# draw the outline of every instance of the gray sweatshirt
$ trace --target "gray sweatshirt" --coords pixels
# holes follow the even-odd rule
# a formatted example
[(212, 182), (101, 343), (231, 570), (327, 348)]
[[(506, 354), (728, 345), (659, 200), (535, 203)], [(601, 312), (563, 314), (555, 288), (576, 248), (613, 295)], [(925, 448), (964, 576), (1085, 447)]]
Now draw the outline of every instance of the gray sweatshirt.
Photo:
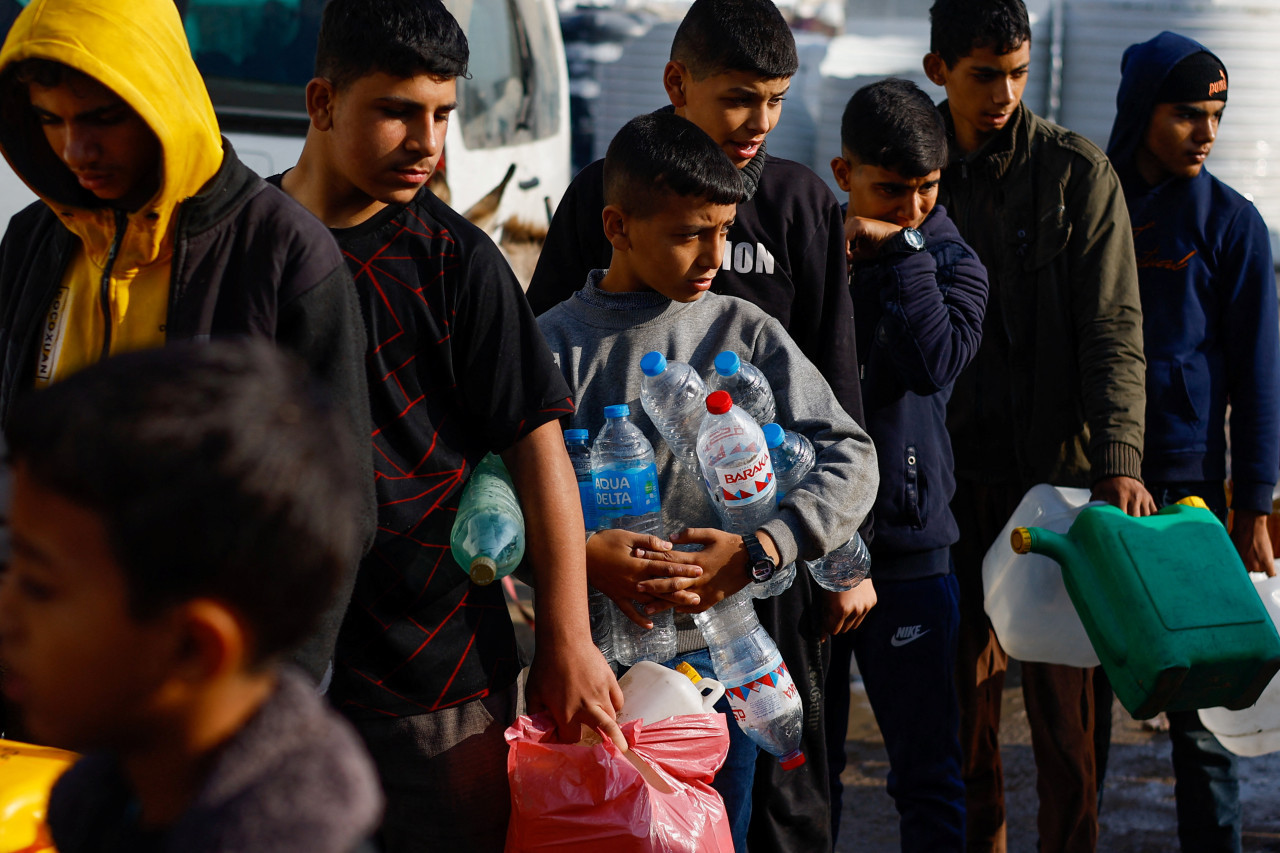
[(775, 394), (779, 425), (809, 436), (817, 452), (814, 470), (782, 499), (777, 516), (762, 526), (778, 546), (783, 565), (797, 558), (816, 559), (847, 542), (871, 508), (878, 488), (878, 469), (872, 440), (841, 408), (826, 381), (776, 320), (745, 300), (708, 292), (693, 303), (675, 303), (655, 292), (612, 294), (595, 287), (604, 273), (594, 270), (585, 288), (537, 318), (540, 327), (577, 403), (571, 427), (588, 429), (593, 442), (604, 422), (603, 410), (606, 405), (625, 403), (631, 407), (631, 419), (654, 445), (664, 521), (668, 535), (686, 527), (717, 527), (721, 525), (700, 479), (675, 459), (640, 405), (641, 359), (649, 351), (661, 351), (670, 362), (687, 362), (705, 376), (718, 353), (731, 349), (763, 371)]

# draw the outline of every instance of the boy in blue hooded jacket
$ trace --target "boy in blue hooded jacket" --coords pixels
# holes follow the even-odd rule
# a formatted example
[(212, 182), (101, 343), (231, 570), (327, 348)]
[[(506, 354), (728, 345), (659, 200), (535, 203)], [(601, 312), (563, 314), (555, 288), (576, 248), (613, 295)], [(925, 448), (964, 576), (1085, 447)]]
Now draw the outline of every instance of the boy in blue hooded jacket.
[[(1268, 230), (1253, 204), (1204, 169), (1225, 108), (1229, 84), (1224, 64), (1199, 43), (1169, 31), (1130, 47), (1124, 52), (1116, 118), (1106, 150), (1121, 180), (1133, 228), (1142, 305), (1147, 397), (1143, 477), (1156, 502), (1162, 506), (1191, 494), (1199, 495), (1226, 522), (1227, 504), (1223, 486), (1227, 476), (1226, 409), (1230, 405), (1232, 539), (1248, 570), (1274, 574), (1272, 547), (1265, 525), (1280, 464), (1280, 329)], [(1241, 850), (1239, 790), (1235, 760), (1200, 723), (1196, 712), (1169, 712), (1181, 847), (1183, 851)]]

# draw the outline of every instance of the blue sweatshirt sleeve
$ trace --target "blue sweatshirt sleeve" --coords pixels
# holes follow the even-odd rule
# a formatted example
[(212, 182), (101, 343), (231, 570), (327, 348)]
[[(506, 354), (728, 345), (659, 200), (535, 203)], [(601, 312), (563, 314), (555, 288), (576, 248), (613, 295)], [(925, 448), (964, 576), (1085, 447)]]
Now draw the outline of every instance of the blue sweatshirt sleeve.
[(924, 251), (898, 259), (893, 265), (889, 286), (880, 291), (882, 314), (876, 333), (875, 345), (894, 367), (905, 387), (916, 394), (927, 395), (938, 391), (952, 383), (973, 358), (981, 341), (982, 327), (988, 296), (988, 281), (985, 268), (968, 246), (960, 242), (948, 242), (938, 253)]
[(1271, 512), (1272, 494), (1280, 468), (1280, 324), (1270, 242), (1266, 226), (1253, 205), (1242, 205), (1221, 248), (1218, 286), (1225, 297), (1222, 337), (1225, 351), (1228, 399), (1231, 405), (1230, 423), (1233, 493), (1233, 509)]

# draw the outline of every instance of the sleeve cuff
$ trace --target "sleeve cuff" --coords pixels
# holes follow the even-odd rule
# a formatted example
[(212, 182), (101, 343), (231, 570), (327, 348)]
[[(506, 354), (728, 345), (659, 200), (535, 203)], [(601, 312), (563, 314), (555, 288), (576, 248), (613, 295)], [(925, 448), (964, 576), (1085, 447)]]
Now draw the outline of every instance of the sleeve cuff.
[(795, 534), (788, 524), (781, 517), (775, 517), (764, 523), (761, 527), (773, 540), (780, 557), (779, 567), (785, 566), (796, 560), (799, 550)]
[(1106, 442), (1096, 447), (1092, 454), (1091, 467), (1092, 465), (1091, 482), (1096, 482), (1109, 477), (1124, 476), (1142, 481), (1141, 472), (1142, 457), (1140, 450), (1134, 446), (1123, 442)]
[(1259, 512), (1268, 515), (1272, 509), (1272, 498), (1274, 483), (1243, 482), (1235, 481), (1232, 487), (1232, 495), (1231, 508), (1234, 510)]

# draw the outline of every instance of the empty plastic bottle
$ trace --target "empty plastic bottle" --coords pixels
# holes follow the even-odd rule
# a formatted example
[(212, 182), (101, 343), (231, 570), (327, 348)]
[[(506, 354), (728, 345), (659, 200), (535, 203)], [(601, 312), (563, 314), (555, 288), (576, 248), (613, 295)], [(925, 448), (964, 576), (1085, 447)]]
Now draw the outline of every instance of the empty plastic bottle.
[[(725, 530), (738, 534), (753, 533), (776, 514), (777, 487), (770, 455), (761, 429), (747, 413), (732, 403), (727, 391), (714, 391), (708, 397), (706, 403), (708, 415), (704, 418), (699, 437), (699, 457), (705, 483)], [(765, 582), (748, 584), (747, 590), (750, 596), (762, 599), (777, 595), (789, 588), (797, 573), (794, 562), (776, 569), (772, 578)]]
[[(591, 451), (598, 529), (620, 528), (643, 534), (663, 535), (656, 467), (652, 447), (640, 429), (629, 421), (630, 407), (623, 404), (604, 407), (606, 422), (598, 434)], [(661, 663), (676, 656), (676, 635), (672, 611), (668, 609), (650, 618), (654, 627), (648, 631), (635, 624), (615, 606), (612, 610), (613, 654), (619, 663), (629, 666), (642, 659)]]
[(791, 769), (804, 763), (805, 757), (800, 748), (804, 714), (800, 695), (774, 641), (760, 624), (749, 596), (739, 593), (724, 600), (708, 610), (693, 616), (707, 643), (716, 677), (724, 686), (730, 703), (733, 717), (743, 731), (763, 749), (778, 757), (784, 769)]
[(630, 411), (628, 404), (606, 406), (604, 410), (606, 420), (590, 450), (598, 529), (622, 528), (636, 532), (661, 536), (663, 532), (656, 466), (652, 447), (641, 430), (629, 421)]
[(580, 500), (584, 518), (584, 525), (588, 534), (596, 529), (596, 504), (591, 463), (591, 448), (588, 442), (588, 431), (584, 429), (569, 429), (564, 432), (567, 453), (572, 463), (578, 484)]
[(525, 531), (523, 515), (512, 481), (501, 459), (488, 453), (475, 468), (462, 492), (450, 540), (452, 553), (456, 562), (469, 574), (473, 582), (479, 585), (486, 585), (511, 573), (521, 561), (525, 548)]
[[(573, 465), (578, 486), (587, 537), (596, 529), (596, 511), (594, 486), (591, 468), (591, 450), (588, 440), (588, 431), (584, 429), (565, 429), (566, 449)], [(612, 638), (613, 605), (606, 595), (589, 586), (589, 616), (593, 642), (608, 662), (614, 660), (614, 654)]]
[(740, 358), (736, 352), (723, 351), (714, 360), (714, 371), (709, 378), (708, 387), (710, 391), (721, 390), (728, 391), (734, 403), (746, 411), (761, 426), (776, 421), (776, 405), (772, 390), (767, 380), (758, 368)]
[(802, 561), (818, 585), (827, 590), (835, 592), (846, 591), (855, 587), (869, 575), (871, 561), (868, 549), (859, 534), (855, 532), (852, 538), (839, 548), (816, 561)]
[(641, 359), (640, 365), (645, 377), (641, 384), (640, 398), (644, 410), (667, 444), (675, 458), (684, 463), (693, 474), (699, 473), (696, 448), (699, 426), (706, 413), (705, 402), (708, 390), (702, 378), (690, 365), (679, 362), (668, 362), (662, 353), (652, 350)]
[(776, 484), (772, 462), (761, 428), (744, 410), (733, 404), (729, 394), (723, 391), (714, 391), (706, 399), (707, 416), (703, 420), (698, 437), (698, 455), (704, 482), (726, 530), (737, 534), (752, 533), (776, 513)]
[[(811, 471), (815, 463), (816, 454), (812, 444), (805, 435), (782, 429), (778, 424), (768, 424), (763, 430), (774, 462), (779, 500)], [(816, 561), (801, 561), (819, 586), (830, 591), (847, 591), (855, 586), (868, 575), (870, 567), (869, 552), (859, 534), (855, 534), (846, 544)]]
[(815, 449), (811, 441), (805, 435), (784, 429), (776, 423), (768, 423), (762, 430), (769, 448), (777, 484), (777, 496), (779, 500), (807, 476), (814, 466), (816, 457)]

